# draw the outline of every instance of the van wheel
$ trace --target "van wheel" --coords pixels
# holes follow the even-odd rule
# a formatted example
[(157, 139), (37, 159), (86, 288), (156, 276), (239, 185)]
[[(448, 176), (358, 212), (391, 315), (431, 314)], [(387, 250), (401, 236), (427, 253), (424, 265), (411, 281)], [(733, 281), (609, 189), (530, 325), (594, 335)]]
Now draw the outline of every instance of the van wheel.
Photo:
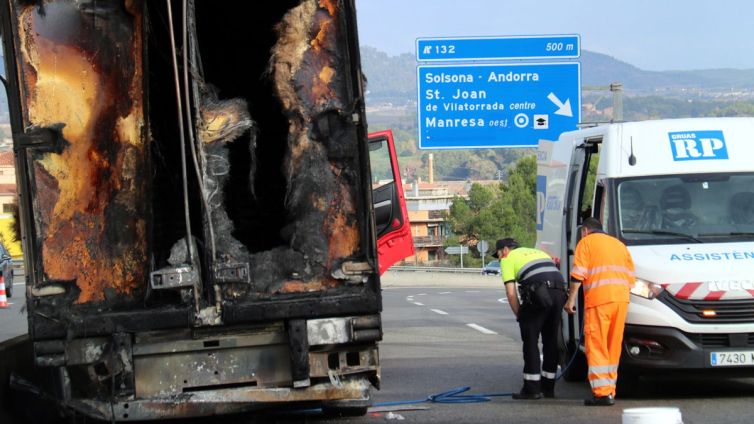
[(634, 371), (619, 369), (616, 391), (620, 397), (634, 397), (640, 393), (640, 375)]
[[(564, 379), (569, 382), (580, 382), (586, 380), (587, 374), (587, 361), (584, 353), (578, 350), (578, 346), (576, 346), (572, 343), (567, 343), (566, 354), (564, 364), (568, 367), (564, 369), (563, 374)], [(569, 362), (571, 366), (568, 366)]]

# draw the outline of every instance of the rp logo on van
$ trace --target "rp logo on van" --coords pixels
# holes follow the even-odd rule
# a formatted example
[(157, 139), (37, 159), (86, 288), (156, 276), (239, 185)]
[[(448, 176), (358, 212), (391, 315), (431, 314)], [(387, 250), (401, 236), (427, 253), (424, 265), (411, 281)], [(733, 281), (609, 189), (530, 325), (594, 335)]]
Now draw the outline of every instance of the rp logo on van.
[(728, 159), (728, 153), (724, 137), (722, 131), (701, 131), (673, 132), (669, 133), (670, 144), (673, 155), (674, 161), (702, 160), (721, 159)]

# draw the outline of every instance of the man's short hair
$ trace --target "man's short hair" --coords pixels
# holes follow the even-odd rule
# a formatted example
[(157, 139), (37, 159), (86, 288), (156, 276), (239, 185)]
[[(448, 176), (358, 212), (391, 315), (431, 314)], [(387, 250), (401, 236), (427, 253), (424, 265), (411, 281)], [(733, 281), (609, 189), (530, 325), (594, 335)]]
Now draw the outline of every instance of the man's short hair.
[(601, 222), (597, 219), (593, 217), (587, 217), (582, 223), (581, 227), (587, 229), (591, 232), (592, 231), (602, 231), (603, 229)]

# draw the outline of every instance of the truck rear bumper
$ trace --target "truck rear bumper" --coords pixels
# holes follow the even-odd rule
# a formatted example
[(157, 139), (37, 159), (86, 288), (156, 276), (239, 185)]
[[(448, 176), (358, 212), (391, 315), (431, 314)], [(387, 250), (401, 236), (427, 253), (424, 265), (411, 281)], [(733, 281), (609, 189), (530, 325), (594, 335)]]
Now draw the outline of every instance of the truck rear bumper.
[(273, 407), (284, 404), (288, 408), (297, 403), (303, 406), (316, 402), (346, 400), (351, 402), (363, 401), (366, 406), (370, 401), (370, 383), (365, 377), (335, 384), (323, 383), (300, 389), (286, 388), (233, 388), (191, 392), (163, 398), (114, 402), (114, 403), (92, 400), (73, 400), (68, 405), (73, 409), (88, 416), (107, 421), (121, 422), (208, 416), (242, 412)]
[(716, 352), (754, 352), (754, 333), (689, 334), (674, 328), (645, 326), (627, 324), (625, 328), (621, 361), (621, 367), (625, 369), (647, 369), (657, 373), (684, 371), (708, 371), (722, 375), (730, 374), (742, 377), (749, 376), (754, 376), (754, 366), (712, 366), (711, 361), (711, 353)]
[(135, 421), (206, 416), (241, 412), (281, 405), (324, 406), (363, 408), (369, 406), (370, 386), (379, 387), (380, 371), (377, 341), (381, 336), (379, 316), (358, 316), (270, 323), (240, 327), (217, 327), (130, 334), (118, 333), (108, 337), (35, 342), (36, 364), (49, 367), (56, 382), (52, 391), (63, 406), (89, 417), (107, 421)]

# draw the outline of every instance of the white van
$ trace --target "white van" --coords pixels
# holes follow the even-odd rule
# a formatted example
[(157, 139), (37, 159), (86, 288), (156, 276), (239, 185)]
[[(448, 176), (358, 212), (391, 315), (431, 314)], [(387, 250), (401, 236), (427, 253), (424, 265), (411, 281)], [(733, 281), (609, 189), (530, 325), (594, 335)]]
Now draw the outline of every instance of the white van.
[[(594, 216), (601, 220), (606, 232), (620, 239), (628, 246), (636, 266), (637, 285), (632, 291), (624, 337), (621, 367), (632, 371), (619, 373), (624, 384), (644, 373), (678, 370), (687, 371), (711, 370), (715, 373), (754, 374), (754, 118), (702, 118), (650, 121), (602, 125), (562, 134), (557, 142), (540, 141), (538, 155), (537, 198), (537, 246), (557, 259), (565, 276), (570, 270), (578, 234), (577, 227), (586, 216)], [(579, 346), (581, 327), (581, 308), (576, 315), (564, 317), (563, 334), (568, 360)], [(579, 354), (564, 378), (571, 381), (583, 379), (587, 373), (583, 355)]]

